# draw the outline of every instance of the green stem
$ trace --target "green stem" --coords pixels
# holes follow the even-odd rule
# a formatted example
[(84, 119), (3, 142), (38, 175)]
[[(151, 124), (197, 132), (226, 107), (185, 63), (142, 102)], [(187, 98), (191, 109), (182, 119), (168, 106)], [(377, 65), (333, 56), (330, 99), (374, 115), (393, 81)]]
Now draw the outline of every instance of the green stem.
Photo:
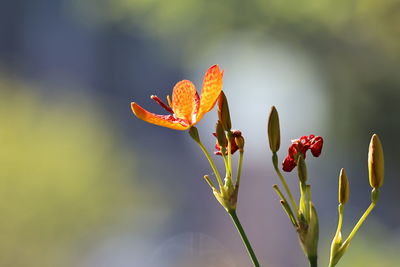
[(273, 188), (281, 199), (281, 203), (284, 209), (292, 223), (295, 227), (298, 227), (298, 225), (294, 215), (292, 211), (290, 206), (289, 206), (287, 201), (285, 197), (279, 188), (278, 185), (273, 185)]
[(204, 178), (209, 185), (212, 189), (215, 189), (215, 187), (212, 181), (210, 180), (208, 175), (204, 175)]
[(343, 212), (344, 208), (343, 204), (339, 204), (338, 209), (338, 222), (337, 229), (334, 239), (339, 238), (339, 237), (341, 233), (342, 224), (343, 220)]
[(221, 189), (223, 187), (223, 183), (220, 175), (215, 165), (215, 164), (207, 150), (204, 146), (201, 141), (196, 141), (195, 139), (196, 142), (199, 146), (203, 152), (207, 159), (216, 176), (218, 183)]
[(372, 202), (370, 205), (359, 220), (349, 235), (347, 239), (343, 242), (342, 247), (347, 247), (351, 241), (354, 237), (356, 233), (365, 220), (376, 205), (376, 202)]
[[(229, 167), (228, 164), (227, 158), (225, 154), (226, 153), (222, 153), (222, 155), (226, 171), (228, 172)], [(227, 176), (230, 176), (228, 174), (227, 172)]]
[(285, 180), (278, 167), (278, 158), (276, 152), (274, 152), (272, 158), (273, 165), (276, 172), (289, 197), (292, 205), (297, 215), (298, 211), (298, 208), (293, 196)]
[(343, 218), (344, 205), (343, 204), (339, 204), (338, 209), (338, 221), (337, 230), (335, 235), (332, 241), (331, 248), (330, 256), (329, 267), (334, 267), (340, 258), (340, 254), (338, 254), (341, 246), (341, 233)]
[(310, 267), (317, 267), (317, 256), (313, 256), (315, 257), (311, 257), (307, 258), (309, 259)]
[(228, 211), (228, 212), (239, 233), (244, 244), (251, 259), (253, 264), (255, 267), (259, 267), (260, 265), (256, 256), (249, 241), (243, 228), (238, 218), (235, 210)]
[(231, 141), (232, 137), (232, 134), (229, 130), (226, 135), (228, 142), (228, 177), (231, 178), (232, 176), (232, 155), (231, 153), (232, 149), (232, 145)]
[(239, 187), (240, 186), (240, 182), (242, 166), (244, 153), (243, 151), (240, 151), (238, 165), (237, 172), (236, 183), (236, 187)]

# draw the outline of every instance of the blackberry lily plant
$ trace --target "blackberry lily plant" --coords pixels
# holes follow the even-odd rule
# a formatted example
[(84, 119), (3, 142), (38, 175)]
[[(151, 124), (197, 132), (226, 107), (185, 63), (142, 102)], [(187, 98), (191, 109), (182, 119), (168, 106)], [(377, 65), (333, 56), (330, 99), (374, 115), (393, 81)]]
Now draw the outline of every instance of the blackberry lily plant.
[[(171, 99), (167, 95), (167, 104), (155, 95), (150, 96), (153, 100), (169, 113), (167, 114), (156, 114), (146, 110), (133, 101), (131, 105), (132, 111), (139, 119), (156, 125), (182, 131), (188, 130), (189, 135), (199, 147), (206, 157), (215, 176), (215, 182), (207, 175), (203, 176), (216, 199), (230, 216), (240, 236), (254, 266), (260, 266), (254, 250), (240, 222), (236, 212), (244, 152), (245, 140), (240, 130), (233, 130), (231, 120), (227, 98), (222, 90), (224, 72), (219, 69), (217, 64), (208, 69), (204, 78), (200, 97), (193, 83), (187, 80), (180, 81), (174, 86)], [(311, 267), (316, 267), (318, 263), (318, 251), (319, 225), (317, 211), (312, 200), (311, 187), (308, 181), (306, 158), (308, 150), (315, 157), (320, 157), (324, 141), (322, 137), (313, 134), (294, 139), (288, 149), (287, 155), (280, 166), (277, 152), (280, 148), (280, 126), (278, 113), (275, 107), (272, 107), (268, 120), (268, 133), (269, 147), (272, 153), (272, 164), (284, 190), (283, 192), (278, 185), (272, 185), (280, 200), (281, 205), (298, 235), (300, 245)], [(344, 169), (340, 170), (338, 196), (338, 222), (337, 229), (332, 241), (329, 263), (330, 267), (335, 266), (347, 250), (353, 238), (369, 214), (376, 206), (379, 196), (379, 188), (383, 185), (384, 173), (384, 158), (382, 146), (378, 136), (374, 134), (371, 139), (368, 158), (369, 181), (372, 188), (371, 195), (371, 203), (345, 240), (341, 233), (344, 206), (349, 198), (349, 182)], [(223, 160), (226, 176), (222, 177), (214, 162), (214, 158), (201, 141), (196, 125), (206, 113), (212, 110), (218, 103), (218, 117), (213, 135), (216, 140), (214, 156)], [(297, 168), (300, 196), (300, 200), (296, 201), (280, 168), (285, 172), (290, 172)], [(232, 156), (235, 152), (239, 152), (238, 161), (234, 172)]]
[[(170, 114), (168, 115), (160, 115), (149, 112), (134, 102), (130, 103), (133, 112), (138, 118), (150, 123), (177, 130), (188, 130), (190, 136), (198, 145), (207, 159), (215, 175), (218, 186), (215, 186), (213, 181), (206, 175), (203, 177), (211, 189), (215, 197), (224, 208), (230, 216), (240, 235), (254, 266), (260, 266), (254, 251), (236, 213), (237, 200), (240, 181), (244, 150), (244, 139), (240, 131), (231, 130), (231, 122), (227, 100), (222, 90), (223, 72), (219, 68), (217, 64), (208, 69), (204, 77), (201, 96), (200, 98), (192, 82), (185, 80), (178, 82), (173, 89), (172, 96), (172, 100), (167, 96), (168, 105), (164, 103), (156, 96), (150, 96), (154, 100)], [(222, 157), (225, 167), (225, 176), (223, 180), (207, 148), (202, 143), (197, 129), (194, 125), (198, 123), (206, 113), (210, 111), (215, 106), (218, 101), (218, 119), (216, 125), (214, 136), (216, 137), (216, 154)], [(236, 178), (233, 180), (232, 159), (232, 154), (239, 149), (239, 158), (237, 166)]]
[[(272, 153), (272, 162), (277, 175), (285, 190), (286, 195), (289, 197), (289, 202), (277, 184), (273, 186), (280, 199), (281, 205), (298, 235), (300, 245), (309, 261), (310, 267), (316, 267), (318, 264), (318, 250), (319, 228), (318, 215), (311, 196), (311, 187), (307, 182), (308, 178), (306, 164), (305, 160), (308, 149), (314, 157), (320, 156), (323, 145), (323, 138), (315, 135), (303, 136), (297, 139), (293, 140), (288, 150), (288, 154), (282, 164), (283, 171), (290, 172), (297, 167), (300, 195), (299, 204), (297, 204), (289, 187), (278, 165), (278, 158), (277, 153), (280, 147), (280, 129), (278, 112), (275, 107), (272, 107), (268, 121), (268, 134), (270, 149)], [(349, 198), (349, 183), (344, 169), (341, 169), (339, 177), (338, 200), (339, 204), (338, 209), (338, 221), (337, 230), (332, 242), (329, 263), (330, 267), (335, 266), (344, 254), (358, 230), (377, 203), (379, 197), (379, 193), (378, 189), (382, 186), (384, 177), (384, 158), (382, 145), (377, 135), (373, 134), (369, 148), (368, 160), (369, 180), (372, 188), (371, 195), (371, 203), (354, 227), (346, 239), (343, 240), (341, 231), (344, 206), (347, 202)]]

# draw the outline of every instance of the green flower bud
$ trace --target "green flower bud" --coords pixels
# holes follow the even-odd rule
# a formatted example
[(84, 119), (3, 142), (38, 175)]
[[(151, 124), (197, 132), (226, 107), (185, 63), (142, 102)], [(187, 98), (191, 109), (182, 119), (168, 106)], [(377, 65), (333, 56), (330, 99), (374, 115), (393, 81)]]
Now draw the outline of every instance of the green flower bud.
[(232, 126), (231, 125), (231, 121), (228, 103), (227, 99), (223, 91), (221, 91), (221, 92), (218, 99), (218, 117), (221, 122), (222, 126), (225, 131), (230, 131)]
[(301, 155), (299, 155), (297, 163), (298, 172), (298, 176), (301, 183), (305, 184), (307, 180), (307, 169), (305, 161), (303, 156)]
[(369, 182), (372, 188), (379, 188), (382, 186), (384, 179), (384, 154), (383, 150), (382, 145), (378, 136), (378, 135), (374, 134), (371, 139), (369, 148), (368, 159)]
[(243, 152), (244, 150), (244, 146), (245, 142), (244, 137), (240, 135), (241, 136), (235, 137), (235, 142), (238, 147), (240, 152)]
[(217, 141), (220, 147), (221, 151), (222, 154), (225, 155), (226, 148), (227, 144), (227, 140), (225, 134), (225, 132), (221, 123), (222, 122), (218, 120), (216, 126), (216, 133)]
[(278, 113), (275, 107), (276, 106), (272, 106), (268, 121), (268, 135), (270, 148), (273, 153), (277, 152), (279, 150), (280, 146), (280, 131), (279, 118)]
[(338, 199), (339, 203), (343, 205), (346, 204), (349, 198), (349, 184), (347, 176), (344, 169), (342, 168), (340, 172), (339, 181)]

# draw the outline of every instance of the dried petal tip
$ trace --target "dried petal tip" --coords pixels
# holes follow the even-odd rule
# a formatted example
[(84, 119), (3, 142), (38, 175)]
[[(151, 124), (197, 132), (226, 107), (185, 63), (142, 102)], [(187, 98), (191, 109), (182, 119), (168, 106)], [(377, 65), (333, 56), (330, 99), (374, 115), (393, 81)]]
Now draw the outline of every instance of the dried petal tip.
[(280, 131), (279, 118), (278, 113), (275, 107), (276, 106), (272, 106), (268, 121), (268, 136), (270, 148), (273, 153), (277, 152), (279, 150), (280, 146)]
[(384, 179), (384, 154), (381, 142), (378, 136), (379, 135), (374, 134), (371, 139), (369, 147), (368, 160), (369, 181), (372, 188), (379, 188), (382, 186)]
[(228, 103), (227, 99), (223, 91), (221, 91), (221, 92), (218, 99), (218, 117), (221, 122), (222, 126), (225, 131), (230, 131), (232, 126), (231, 125), (231, 121)]
[(346, 204), (349, 198), (349, 184), (347, 176), (344, 169), (342, 168), (340, 172), (339, 178), (339, 182), (338, 199), (339, 203), (343, 205)]

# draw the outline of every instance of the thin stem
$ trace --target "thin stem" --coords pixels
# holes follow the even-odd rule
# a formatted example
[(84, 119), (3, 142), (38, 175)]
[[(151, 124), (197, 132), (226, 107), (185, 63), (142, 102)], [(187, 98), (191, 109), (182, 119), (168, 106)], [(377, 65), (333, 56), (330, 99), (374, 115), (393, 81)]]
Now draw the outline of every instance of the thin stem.
[(312, 203), (311, 198), (311, 189), (310, 185), (306, 185), (306, 203), (307, 213), (310, 219), (311, 215), (311, 207)]
[(310, 267), (317, 267), (317, 256), (313, 256), (315, 257), (311, 257), (307, 258), (309, 259)]
[(335, 235), (332, 241), (331, 248), (330, 256), (329, 267), (332, 267), (336, 265), (341, 256), (338, 258), (337, 254), (340, 248), (341, 238), (341, 233), (343, 218), (344, 205), (343, 204), (339, 204), (338, 207), (338, 221), (337, 230)]
[(218, 183), (221, 189), (223, 187), (223, 183), (220, 175), (215, 165), (215, 164), (207, 150), (201, 142), (202, 141), (196, 141), (196, 142), (199, 146), (203, 152), (207, 159), (216, 176)]
[(278, 158), (276, 152), (274, 152), (272, 158), (273, 165), (276, 172), (289, 197), (291, 201), (291, 203), (297, 214), (298, 212), (298, 207), (290, 190), (285, 180), (278, 167)]
[(253, 264), (255, 267), (259, 267), (260, 265), (256, 256), (249, 241), (243, 228), (238, 218), (235, 210), (228, 211), (228, 212), (239, 233), (244, 244), (251, 259)]
[(225, 154), (226, 153), (221, 153), (222, 155), (225, 167), (226, 170), (228, 170), (229, 166), (228, 168), (228, 163), (227, 158)]
[(341, 204), (339, 204), (338, 211), (338, 222), (337, 229), (334, 239), (336, 239), (341, 233), (342, 224), (343, 220), (343, 212), (344, 206)]
[(232, 134), (229, 130), (226, 135), (228, 142), (228, 173), (228, 177), (231, 178), (232, 176), (232, 156), (231, 152), (232, 150), (232, 144), (231, 140), (232, 138)]
[(367, 217), (374, 208), (376, 206), (376, 202), (372, 202), (370, 205), (359, 220), (349, 235), (347, 239), (343, 242), (342, 247), (344, 247), (348, 246), (351, 241), (354, 237), (356, 233)]
[(273, 185), (273, 188), (281, 199), (281, 203), (284, 209), (292, 223), (295, 227), (298, 227), (298, 225), (294, 215), (290, 206), (290, 204), (289, 206), (285, 197), (279, 188), (278, 185)]
[(204, 175), (204, 178), (209, 185), (212, 189), (215, 189), (215, 187), (212, 181), (210, 180), (208, 175)]
[(237, 172), (236, 183), (236, 187), (239, 187), (240, 186), (240, 182), (242, 167), (244, 152), (242, 151), (240, 151), (238, 165)]

